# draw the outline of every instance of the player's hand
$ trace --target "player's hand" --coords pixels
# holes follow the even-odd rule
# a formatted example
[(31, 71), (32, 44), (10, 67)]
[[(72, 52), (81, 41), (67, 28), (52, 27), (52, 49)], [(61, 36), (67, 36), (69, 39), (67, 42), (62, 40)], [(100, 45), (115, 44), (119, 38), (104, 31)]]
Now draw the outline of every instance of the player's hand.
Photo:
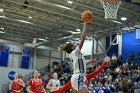
[(97, 64), (98, 60), (94, 59), (92, 59), (92, 64)]
[(110, 59), (107, 55), (104, 60), (104, 62), (110, 62)]
[(22, 83), (21, 82), (17, 82), (18, 85), (22, 86)]

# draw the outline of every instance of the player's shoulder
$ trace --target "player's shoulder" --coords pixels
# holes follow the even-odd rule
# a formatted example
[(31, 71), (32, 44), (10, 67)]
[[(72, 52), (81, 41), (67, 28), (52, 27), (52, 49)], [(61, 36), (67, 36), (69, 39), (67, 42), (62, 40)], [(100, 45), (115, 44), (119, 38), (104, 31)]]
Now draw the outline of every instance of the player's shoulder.
[(31, 79), (27, 82), (32, 83), (35, 81), (32, 79)]
[(49, 82), (53, 82), (53, 79), (50, 79)]
[(18, 79), (20, 81), (24, 81), (22, 79)]

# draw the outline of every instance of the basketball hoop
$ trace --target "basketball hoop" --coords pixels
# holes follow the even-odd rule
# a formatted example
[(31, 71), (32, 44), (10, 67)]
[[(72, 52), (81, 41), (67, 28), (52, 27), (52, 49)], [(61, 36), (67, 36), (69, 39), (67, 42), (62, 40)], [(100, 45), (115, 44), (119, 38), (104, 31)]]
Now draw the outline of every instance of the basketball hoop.
[(104, 9), (105, 13), (105, 18), (107, 19), (111, 19), (112, 20), (117, 19), (117, 13), (118, 9), (121, 4), (121, 0), (100, 0), (101, 3)]

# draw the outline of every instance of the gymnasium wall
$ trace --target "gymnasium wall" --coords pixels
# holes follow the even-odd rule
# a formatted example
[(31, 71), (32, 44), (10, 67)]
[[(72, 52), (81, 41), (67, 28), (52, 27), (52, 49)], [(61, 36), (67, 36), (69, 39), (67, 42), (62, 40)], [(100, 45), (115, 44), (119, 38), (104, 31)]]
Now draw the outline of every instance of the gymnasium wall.
[[(94, 40), (94, 54), (101, 54), (104, 53), (106, 47), (106, 38), (104, 37), (97, 38), (98, 41), (98, 43), (96, 42), (96, 40)], [(100, 46), (98, 45), (99, 42)], [(102, 46), (100, 47), (100, 46)], [(102, 47), (102, 48), (101, 48)]]
[[(131, 51), (133, 51), (135, 55), (135, 61), (137, 58), (138, 51), (140, 51), (140, 29), (138, 29), (132, 32), (123, 33), (122, 36), (122, 51), (123, 61), (127, 61), (126, 60), (129, 56)], [(139, 38), (136, 38), (136, 31), (139, 32)]]
[[(61, 59), (62, 55), (61, 52), (53, 50), (55, 51), (51, 51), (51, 53), (50, 54), (50, 50), (46, 50), (42, 49), (43, 50), (39, 49), (41, 50), (37, 50), (37, 55), (36, 68), (38, 68), (48, 65), (50, 63), (51, 66), (53, 62), (60, 62), (61, 65), (61, 61), (62, 57)], [(51, 56), (52, 57), (49, 57), (49, 53)]]
[(91, 40), (85, 40), (85, 41), (81, 50), (81, 52), (84, 54), (82, 55), (88, 56), (86, 55), (91, 55), (92, 51), (92, 47), (93, 41)]
[[(21, 59), (23, 59), (21, 57), (22, 53), (21, 52), (23, 48), (26, 48), (21, 46), (15, 45), (14, 46), (10, 44), (0, 44), (1, 46), (5, 46), (10, 48), (10, 52), (8, 60), (8, 67), (10, 67), (19, 68), (21, 63)], [(14, 55), (13, 53), (14, 51)]]
[[(51, 65), (54, 61), (57, 62), (61, 62), (61, 52), (59, 52), (55, 50), (52, 51), (51, 49), (51, 56), (50, 58), (49, 56), (49, 52), (50, 50), (44, 49), (37, 49), (36, 54), (36, 67), (37, 69), (45, 66), (49, 64), (50, 61)], [(22, 49), (26, 48), (28, 47), (24, 47), (16, 45), (13, 46), (12, 44), (0, 44), (1, 46), (5, 46), (10, 47), (10, 52), (8, 60), (8, 67), (20, 68), (21, 64), (22, 56)], [(33, 68), (33, 58), (34, 60), (33, 55), (33, 49), (27, 48), (31, 50), (31, 56), (29, 65), (29, 69)], [(13, 52), (14, 50), (14, 54), (13, 56)]]
[[(104, 58), (105, 57), (104, 53), (106, 48), (106, 37), (103, 37), (103, 36), (96, 39), (96, 40), (94, 39), (94, 55), (96, 58), (99, 58), (102, 61)], [(97, 42), (96, 40), (98, 40), (98, 43)], [(98, 45), (99, 42), (100, 46)], [(100, 47), (100, 46), (102, 46)], [(101, 47), (103, 47), (101, 48)]]
[(8, 77), (8, 75), (10, 71), (14, 71), (21, 74), (23, 77), (26, 73), (27, 74), (33, 71), (34, 70), (27, 69), (29, 70), (25, 69), (14, 68), (0, 67), (0, 76), (1, 74), (0, 79), (0, 93), (2, 93), (2, 84), (7, 84), (7, 82), (11, 82), (10, 81)]

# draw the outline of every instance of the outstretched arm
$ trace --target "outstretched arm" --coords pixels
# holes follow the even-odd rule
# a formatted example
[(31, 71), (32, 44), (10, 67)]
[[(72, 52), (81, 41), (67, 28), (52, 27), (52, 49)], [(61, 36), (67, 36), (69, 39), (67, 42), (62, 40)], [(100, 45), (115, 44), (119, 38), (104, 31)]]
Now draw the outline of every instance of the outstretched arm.
[(101, 66), (100, 66), (93, 72), (89, 74), (86, 74), (86, 79), (89, 80), (97, 75), (103, 70), (107, 63), (108, 62), (103, 62)]
[(86, 67), (91, 64), (96, 64), (97, 62), (97, 60), (93, 59), (91, 60), (86, 62)]
[(87, 30), (86, 32), (87, 27), (87, 23), (85, 21), (84, 24), (83, 30), (80, 37), (80, 41), (79, 45), (80, 51), (82, 47), (86, 37), (86, 34)]
[(110, 60), (110, 58), (109, 57), (105, 57), (104, 61), (101, 66), (98, 67), (95, 71), (91, 73), (86, 75), (87, 80), (89, 80), (97, 75), (103, 70), (106, 65)]
[(71, 88), (71, 80), (70, 80), (65, 84), (67, 85), (62, 86), (60, 89), (49, 92), (51, 93), (62, 93), (66, 91)]

